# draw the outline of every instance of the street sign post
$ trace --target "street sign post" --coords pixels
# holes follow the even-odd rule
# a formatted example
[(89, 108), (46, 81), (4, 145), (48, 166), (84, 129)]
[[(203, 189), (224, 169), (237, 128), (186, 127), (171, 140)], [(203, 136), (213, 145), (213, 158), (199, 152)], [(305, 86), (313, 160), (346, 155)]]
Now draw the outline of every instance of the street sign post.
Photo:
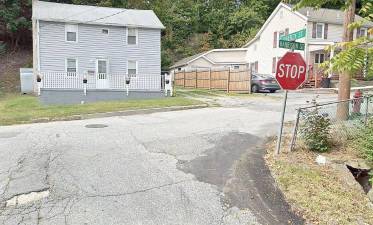
[(303, 29), (298, 31), (290, 34), (286, 35), (280, 37), (280, 40), (289, 41), (293, 41), (298, 39), (303, 38), (306, 36), (306, 28)]
[(293, 41), (279, 40), (279, 47), (282, 48), (298, 50), (304, 51), (305, 47), (305, 44), (303, 43)]
[(275, 154), (279, 154), (281, 145), (283, 126), (285, 114), (287, 100), (288, 90), (295, 90), (301, 86), (304, 82), (306, 77), (306, 64), (302, 56), (298, 53), (288, 52), (278, 61), (276, 71), (276, 79), (281, 87), (285, 92), (282, 110), (281, 123), (279, 129), (277, 144)]

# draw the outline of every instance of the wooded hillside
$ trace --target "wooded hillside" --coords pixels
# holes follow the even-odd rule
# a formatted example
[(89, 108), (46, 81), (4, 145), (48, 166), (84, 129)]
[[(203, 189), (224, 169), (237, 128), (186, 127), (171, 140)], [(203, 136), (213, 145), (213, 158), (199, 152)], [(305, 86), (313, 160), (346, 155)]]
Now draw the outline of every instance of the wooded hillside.
[[(162, 32), (162, 68), (165, 69), (174, 62), (184, 57), (214, 48), (221, 48), (240, 47), (252, 38), (264, 22), (280, 1), (281, 0), (51, 0), (55, 2), (125, 8), (142, 9), (153, 9), (167, 29)], [(24, 47), (31, 49), (31, 0), (4, 0), (0, 2), (0, 41), (0, 53), (4, 52), (5, 44), (9, 50)], [(328, 7), (341, 7), (343, 1), (337, 1)], [(295, 3), (299, 1), (288, 0), (285, 2)]]

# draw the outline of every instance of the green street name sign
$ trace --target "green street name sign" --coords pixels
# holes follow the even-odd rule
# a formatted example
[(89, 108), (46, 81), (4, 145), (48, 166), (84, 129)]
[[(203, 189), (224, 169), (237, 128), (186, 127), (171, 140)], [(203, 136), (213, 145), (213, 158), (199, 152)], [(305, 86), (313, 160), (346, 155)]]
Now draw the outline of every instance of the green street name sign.
[(298, 50), (304, 50), (305, 48), (305, 44), (303, 43), (291, 41), (279, 40), (279, 47), (282, 48)]
[(306, 35), (306, 30), (305, 28), (303, 29), (298, 31), (290, 34), (286, 35), (280, 37), (280, 40), (290, 41), (297, 40), (297, 39), (304, 38)]

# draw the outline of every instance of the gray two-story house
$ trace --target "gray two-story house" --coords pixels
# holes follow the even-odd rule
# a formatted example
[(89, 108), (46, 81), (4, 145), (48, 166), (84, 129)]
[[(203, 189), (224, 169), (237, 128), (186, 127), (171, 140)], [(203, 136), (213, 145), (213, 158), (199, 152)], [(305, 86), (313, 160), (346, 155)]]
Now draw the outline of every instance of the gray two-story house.
[(49, 94), (53, 91), (76, 91), (84, 89), (91, 93), (95, 91), (125, 90), (156, 91), (161, 89), (161, 30), (165, 28), (152, 10), (138, 10), (66, 4), (55, 3), (40, 1), (33, 1), (33, 64), (35, 80), (35, 91), (41, 88), (41, 94)]

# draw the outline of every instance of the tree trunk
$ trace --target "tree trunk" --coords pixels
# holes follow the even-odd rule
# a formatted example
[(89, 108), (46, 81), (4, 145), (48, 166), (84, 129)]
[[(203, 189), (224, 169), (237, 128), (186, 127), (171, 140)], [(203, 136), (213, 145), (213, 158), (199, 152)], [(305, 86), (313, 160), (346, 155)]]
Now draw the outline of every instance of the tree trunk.
[[(350, 4), (348, 8), (346, 8), (345, 12), (343, 30), (343, 37), (342, 41), (345, 42), (349, 42), (353, 40), (353, 30), (348, 28), (348, 25), (354, 22), (355, 17), (356, 1), (357, 0), (351, 0)], [(348, 71), (344, 71), (340, 74), (339, 79), (339, 83), (338, 100), (341, 101), (350, 99), (351, 81), (351, 75)], [(337, 107), (337, 118), (341, 120), (347, 120), (349, 115), (349, 103), (347, 102), (342, 102), (344, 103), (339, 103)], [(343, 50), (346, 48), (344, 47), (341, 49)]]

